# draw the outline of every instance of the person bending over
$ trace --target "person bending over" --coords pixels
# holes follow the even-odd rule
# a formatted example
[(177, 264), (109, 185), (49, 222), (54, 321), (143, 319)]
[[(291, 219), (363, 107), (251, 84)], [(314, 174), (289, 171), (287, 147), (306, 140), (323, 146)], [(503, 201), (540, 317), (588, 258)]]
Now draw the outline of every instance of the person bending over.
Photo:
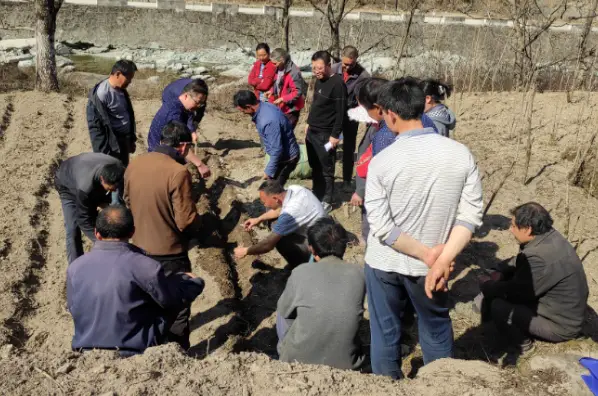
[(183, 306), (192, 302), (204, 289), (204, 281), (190, 273), (176, 273), (168, 277), (159, 263), (147, 256), (142, 250), (128, 242), (135, 232), (133, 217), (129, 209), (123, 206), (110, 206), (99, 213), (95, 230), (97, 241), (92, 250), (73, 262), (67, 270), (67, 304), (74, 321), (75, 332), (72, 341), (72, 350), (108, 349), (119, 351), (122, 357), (142, 353), (149, 347), (168, 342), (167, 331), (173, 313)]
[[(184, 87), (179, 96), (173, 99), (171, 95), (162, 95), (166, 100), (163, 102), (161, 107), (156, 114), (151, 124), (148, 136), (148, 152), (152, 152), (160, 145), (161, 135), (162, 131), (167, 124), (173, 121), (182, 123), (187, 125), (190, 124), (194, 125), (193, 120), (194, 112), (206, 105), (208, 94), (208, 87), (206, 83), (200, 79), (190, 80)], [(203, 178), (209, 177), (211, 173), (209, 168), (195, 155), (193, 151), (188, 151), (185, 157), (186, 161), (194, 164)], [(197, 142), (197, 135), (195, 131), (196, 125), (191, 127), (192, 143)], [(170, 88), (167, 86), (165, 91)], [(173, 84), (177, 84), (176, 80)]]
[(311, 255), (307, 242), (307, 228), (320, 218), (326, 216), (325, 210), (320, 202), (310, 190), (301, 186), (292, 185), (285, 189), (277, 180), (269, 180), (262, 183), (259, 189), (260, 198), (264, 206), (270, 210), (257, 218), (251, 218), (244, 223), (245, 230), (249, 231), (254, 227), (265, 221), (277, 220), (273, 227), (270, 235), (257, 244), (249, 247), (239, 246), (234, 249), (235, 258), (241, 259), (248, 255), (257, 255), (264, 254), (276, 248), (291, 267), (307, 262)]
[(343, 260), (348, 241), (347, 233), (343, 227), (330, 218), (319, 218), (308, 230), (307, 235), (309, 247), (316, 261), (294, 268), (277, 305), (276, 329), (279, 338), (278, 349), (281, 361), (314, 364), (323, 364), (342, 369), (358, 369), (364, 360), (358, 334), (359, 324), (364, 311), (365, 283), (363, 270), (361, 266)]
[(251, 116), (256, 126), (260, 139), (265, 147), (265, 151), (270, 157), (269, 162), (264, 171), (264, 179), (277, 179), (283, 187), (289, 177), (296, 167), (299, 160), (299, 148), (294, 133), (292, 125), (279, 108), (269, 103), (260, 102), (252, 91), (242, 90), (235, 94), (234, 99), (234, 104), (237, 109), (243, 113)]
[(537, 203), (532, 202), (516, 207), (512, 212), (510, 231), (520, 245), (519, 255), (499, 266), (491, 276), (484, 276), (480, 278), (483, 297), (482, 311), (487, 313), (500, 331), (517, 347), (524, 353), (532, 347), (533, 338), (551, 342), (562, 342), (575, 338), (580, 334), (586, 313), (588, 294), (588, 285), (583, 265), (574, 248), (559, 232), (552, 227), (553, 221), (547, 210)]

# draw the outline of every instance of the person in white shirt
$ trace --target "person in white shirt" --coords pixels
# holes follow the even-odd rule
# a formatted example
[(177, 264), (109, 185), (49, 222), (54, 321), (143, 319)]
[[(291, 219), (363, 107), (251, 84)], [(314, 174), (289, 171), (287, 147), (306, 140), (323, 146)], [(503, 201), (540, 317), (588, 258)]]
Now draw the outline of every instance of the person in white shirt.
[[(378, 104), (382, 107), (386, 124), (398, 136), (395, 142), (373, 158), (370, 164), (366, 183), (365, 206), (370, 229), (365, 257), (366, 284), (370, 314), (372, 368), (374, 373), (398, 378), (402, 378), (400, 353), (401, 313), (407, 301), (411, 301), (417, 314), (420, 343), (425, 364), (438, 359), (452, 356), (453, 336), (446, 291), (451, 265), (456, 257), (469, 242), (475, 229), (482, 224), (482, 190), (476, 161), (466, 146), (436, 134), (432, 128), (423, 128), (421, 119), (425, 106), (425, 95), (416, 79), (408, 77), (385, 84), (378, 97)], [(427, 246), (444, 245), (439, 256), (432, 262), (422, 260), (423, 256), (418, 251), (422, 245), (413, 241), (418, 241)]]
[(291, 266), (296, 266), (307, 262), (311, 255), (307, 241), (307, 228), (326, 215), (325, 211), (321, 203), (309, 189), (296, 185), (291, 185), (286, 189), (276, 180), (268, 180), (263, 182), (259, 189), (260, 198), (264, 206), (270, 210), (258, 217), (247, 220), (244, 224), (245, 231), (249, 231), (262, 222), (277, 220), (273, 225), (271, 234), (263, 240), (251, 247), (239, 246), (234, 250), (235, 258), (240, 259), (248, 255), (258, 255), (267, 253), (275, 248)]

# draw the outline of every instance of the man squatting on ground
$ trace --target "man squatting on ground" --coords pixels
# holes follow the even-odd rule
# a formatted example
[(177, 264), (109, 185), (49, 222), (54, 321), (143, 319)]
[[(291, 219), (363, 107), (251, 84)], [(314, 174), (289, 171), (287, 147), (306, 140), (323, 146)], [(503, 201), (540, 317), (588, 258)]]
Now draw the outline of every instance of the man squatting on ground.
[(318, 51), (312, 57), (312, 70), (317, 80), (315, 84), (313, 100), (307, 122), (306, 133), (306, 146), (309, 164), (312, 170), (313, 191), (317, 198), (322, 201), (324, 208), (328, 213), (332, 208), (334, 185), (334, 177), (336, 154), (336, 149), (346, 116), (347, 91), (342, 76), (332, 72), (330, 63), (331, 57), (327, 51)]
[[(446, 289), (451, 266), (455, 258), (469, 242), (476, 227), (482, 224), (482, 189), (475, 160), (466, 146), (437, 134), (430, 128), (423, 128), (421, 120), (425, 105), (425, 96), (417, 80), (408, 77), (387, 83), (378, 96), (387, 126), (398, 135), (395, 142), (371, 160), (367, 176), (365, 202), (370, 231), (365, 256), (365, 271), (370, 317), (372, 371), (379, 374), (401, 379), (401, 315), (407, 300), (411, 301), (417, 314), (419, 337), (425, 365), (439, 358), (452, 357), (453, 335)], [(432, 265), (423, 262), (410, 240), (414, 239), (429, 247), (447, 243)]]
[(120, 160), (108, 155), (99, 153), (83, 153), (65, 160), (58, 169), (55, 176), (55, 187), (60, 197), (64, 219), (67, 258), (69, 265), (77, 258), (83, 255), (82, 231), (92, 242), (96, 241), (94, 230), (99, 208), (107, 206), (112, 200), (110, 193), (117, 190), (122, 183), (125, 170)]
[[(163, 129), (169, 122), (174, 121), (187, 125), (192, 134), (192, 143), (197, 143), (197, 137), (196, 128), (203, 117), (208, 96), (208, 87), (204, 80), (198, 79), (193, 80), (189, 79), (180, 79), (168, 85), (163, 92), (163, 102), (161, 107), (156, 114), (151, 124), (148, 136), (148, 152), (153, 152), (160, 143), (161, 135)], [(195, 155), (193, 151), (188, 151), (185, 157), (186, 161), (194, 164), (203, 178), (209, 177), (211, 172), (209, 168)]]
[[(191, 264), (188, 256), (189, 240), (199, 231), (200, 221), (191, 193), (192, 185), (191, 176), (185, 165), (185, 158), (193, 145), (191, 133), (185, 124), (171, 120), (163, 129), (160, 144), (152, 152), (137, 156), (128, 167), (125, 176), (125, 199), (132, 212), (138, 229), (133, 237), (133, 243), (143, 249), (152, 258), (161, 264), (167, 276), (175, 272), (191, 272)], [(189, 328), (190, 304), (185, 304), (178, 313), (177, 317), (172, 323), (168, 337), (172, 341), (177, 341), (186, 351), (189, 347)]]
[(299, 147), (297, 143), (292, 125), (279, 108), (269, 103), (259, 101), (253, 92), (246, 90), (241, 90), (234, 95), (234, 104), (237, 109), (243, 113), (251, 116), (257, 130), (266, 152), (270, 157), (269, 161), (264, 171), (264, 179), (277, 179), (281, 185), (284, 186), (290, 175), (296, 167), (299, 160)]
[(133, 79), (138, 67), (131, 61), (125, 60), (119, 60), (114, 65), (108, 78), (100, 82), (90, 91), (86, 111), (88, 126), (92, 148), (94, 152), (107, 154), (120, 160), (125, 167), (129, 164), (129, 155), (136, 151), (136, 135), (135, 118), (130, 98), (126, 89)]
[[(347, 109), (351, 109), (358, 106), (356, 94), (357, 88), (365, 79), (370, 77), (369, 73), (358, 63), (359, 52), (354, 46), (347, 46), (342, 50), (341, 57), (341, 61), (332, 65), (332, 72), (336, 74), (341, 75), (346, 86), (347, 92)], [(357, 135), (359, 123), (351, 120), (345, 116), (343, 128), (343, 189), (347, 192), (353, 192), (351, 184), (355, 159), (355, 152)]]
[[(480, 277), (482, 296), (482, 304), (483, 320), (491, 319), (503, 335), (522, 352), (531, 349), (534, 338), (551, 342), (563, 342), (577, 337), (581, 332), (586, 315), (587, 302), (589, 290), (583, 266), (573, 246), (556, 230), (552, 227), (553, 221), (547, 210), (537, 203), (531, 202), (517, 207), (512, 212), (510, 231), (520, 244), (520, 253), (509, 261), (501, 264), (490, 276)], [(476, 298), (476, 306), (480, 307), (479, 298)]]
[(276, 328), (279, 339), (278, 348), (280, 360), (288, 362), (298, 362), (312, 364), (323, 364), (342, 369), (359, 369), (364, 359), (358, 332), (364, 309), (365, 285), (363, 269), (360, 265), (347, 263), (343, 258), (348, 242), (348, 235), (343, 227), (330, 218), (326, 217), (317, 220), (307, 231), (308, 246), (315, 259), (315, 263), (304, 264), (294, 269), (277, 304)]
[(260, 199), (268, 211), (259, 217), (247, 220), (244, 224), (245, 231), (249, 231), (255, 226), (263, 222), (277, 220), (274, 224), (270, 235), (255, 245), (249, 247), (239, 246), (234, 249), (235, 258), (241, 259), (248, 255), (257, 255), (264, 254), (276, 248), (291, 267), (307, 262), (311, 255), (307, 241), (307, 228), (320, 218), (325, 217), (326, 213), (320, 202), (309, 189), (295, 185), (290, 186), (285, 190), (277, 180), (268, 180), (263, 182), (259, 188)]
[(100, 212), (96, 223), (95, 234), (97, 241), (91, 251), (75, 260), (67, 269), (67, 304), (74, 321), (75, 330), (72, 342), (73, 350), (111, 349), (118, 350), (122, 357), (142, 353), (146, 348), (168, 342), (167, 331), (171, 317), (168, 312), (177, 312), (182, 307), (190, 304), (202, 291), (204, 287), (203, 280), (190, 273), (174, 273), (167, 277), (160, 263), (145, 255), (142, 250), (128, 242), (135, 232), (133, 217), (128, 208), (119, 205), (108, 207)]

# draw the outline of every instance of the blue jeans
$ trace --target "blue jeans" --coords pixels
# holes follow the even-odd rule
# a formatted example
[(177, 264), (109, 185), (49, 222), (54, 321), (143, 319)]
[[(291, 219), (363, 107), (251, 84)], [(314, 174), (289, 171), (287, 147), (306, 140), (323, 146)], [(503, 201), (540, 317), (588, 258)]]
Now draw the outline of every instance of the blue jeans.
[(452, 323), (449, 316), (448, 299), (448, 293), (435, 293), (433, 299), (429, 299), (425, 293), (425, 277), (410, 277), (396, 273), (377, 270), (365, 264), (365, 272), (371, 335), (371, 358), (372, 370), (374, 374), (389, 376), (395, 379), (399, 379), (403, 377), (401, 369), (401, 317), (409, 299), (417, 312), (419, 339), (423, 353), (424, 364), (443, 358), (452, 357), (453, 341)]

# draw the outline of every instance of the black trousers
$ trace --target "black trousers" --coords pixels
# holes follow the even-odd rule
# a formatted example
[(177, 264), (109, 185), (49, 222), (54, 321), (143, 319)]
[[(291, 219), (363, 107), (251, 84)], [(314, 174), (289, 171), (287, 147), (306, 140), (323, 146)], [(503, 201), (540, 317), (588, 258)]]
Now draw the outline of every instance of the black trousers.
[(278, 180), (283, 187), (286, 183), (290, 175), (295, 169), (299, 161), (299, 154), (296, 157), (288, 161), (283, 163), (279, 163), (278, 168), (274, 176), (274, 179)]
[(125, 137), (117, 136), (117, 140), (119, 148), (120, 153), (114, 153), (112, 156), (118, 159), (122, 162), (125, 167), (127, 167), (129, 163), (129, 159), (131, 148), (131, 142), (129, 136)]
[[(166, 335), (167, 342), (176, 342), (185, 350), (190, 349), (190, 327), (189, 322), (191, 311), (191, 305), (188, 304), (178, 312), (173, 312), (169, 317), (170, 327)], [(163, 267), (166, 276), (180, 272), (191, 272), (191, 264), (187, 252), (174, 255), (150, 256), (153, 259), (159, 262)]]
[(326, 150), (324, 146), (329, 142), (330, 134), (324, 131), (319, 131), (309, 127), (306, 138), (306, 146), (309, 164), (312, 170), (312, 180), (313, 184), (312, 189), (315, 196), (321, 201), (327, 203), (332, 204), (333, 200), (334, 186), (334, 178), (336, 154), (336, 149)]
[(352, 121), (346, 121), (343, 130), (343, 182), (351, 182), (353, 175), (354, 164), (355, 160), (355, 156), (356, 142), (359, 123)]
[(538, 315), (532, 308), (525, 305), (514, 304), (506, 300), (499, 298), (495, 298), (488, 302), (490, 305), (489, 309), (492, 320), (501, 333), (508, 337), (510, 341), (515, 344), (519, 344), (529, 337), (555, 343), (569, 340), (555, 333), (555, 324), (549, 320)]

